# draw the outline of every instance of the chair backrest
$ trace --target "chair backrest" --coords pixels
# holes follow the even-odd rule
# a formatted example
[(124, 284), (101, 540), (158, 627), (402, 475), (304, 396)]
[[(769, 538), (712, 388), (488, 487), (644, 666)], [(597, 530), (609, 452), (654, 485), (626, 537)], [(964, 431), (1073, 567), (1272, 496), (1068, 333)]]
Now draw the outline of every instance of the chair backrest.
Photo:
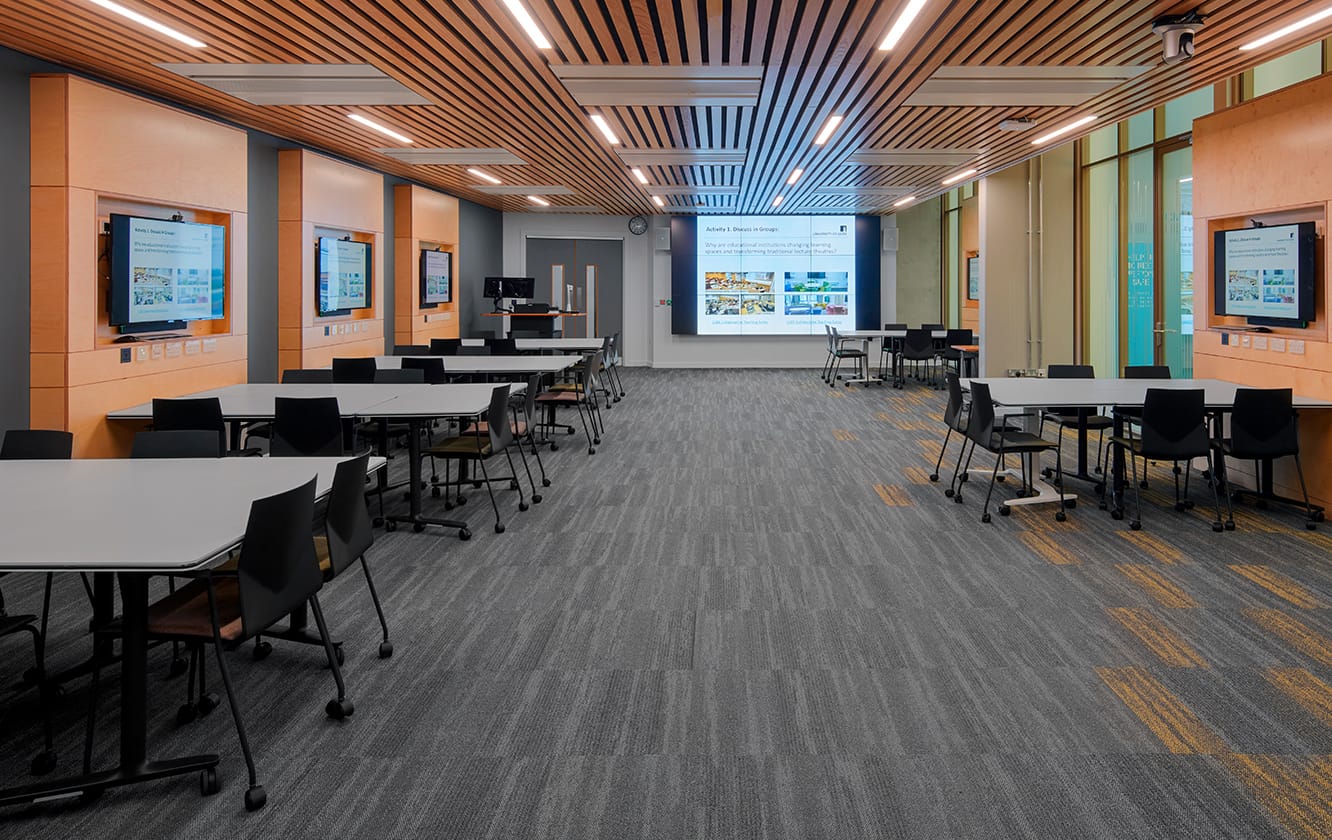
[(397, 356), (429, 355), (431, 350), (430, 345), (394, 345), (392, 355)]
[(261, 632), (303, 605), (323, 585), (310, 526), (313, 520), (316, 477), (306, 483), (280, 494), (256, 500), (252, 504), (237, 567), (243, 635), (249, 637)]
[(277, 457), (339, 456), (345, 454), (343, 427), (337, 397), (294, 398), (288, 397), (276, 397), (273, 430), (270, 446), (270, 456)]
[(585, 399), (595, 401), (595, 377), (601, 373), (603, 365), (602, 351), (597, 351), (587, 358), (579, 374), (579, 385)]
[(1123, 372), (1126, 379), (1172, 379), (1171, 372), (1168, 365), (1134, 365), (1125, 367)]
[(1095, 378), (1094, 367), (1090, 365), (1072, 364), (1052, 364), (1047, 366), (1047, 379), (1090, 379)]
[(288, 369), (283, 372), (282, 379), (282, 384), (332, 384), (334, 380), (333, 370), (329, 369)]
[(1141, 423), (1141, 453), (1146, 458), (1164, 460), (1178, 460), (1206, 456), (1210, 450), (1210, 437), (1205, 426), (1205, 411), (1204, 390), (1198, 389), (1148, 388), (1145, 395)]
[(622, 342), (621, 331), (613, 333), (611, 345), (613, 349), (613, 362), (618, 365), (622, 359)]
[(210, 431), (217, 435), (219, 449), (226, 452), (226, 431), (219, 398), (213, 396), (207, 398), (178, 398), (168, 399), (156, 398), (152, 399), (153, 429), (159, 431)]
[(440, 357), (430, 357), (426, 358), (416, 357), (407, 357), (402, 359), (401, 370), (420, 370), (427, 384), (442, 384), (447, 382), (444, 359)]
[(534, 435), (533, 426), (533, 420), (535, 416), (535, 398), (541, 390), (543, 376), (539, 374), (534, 374), (528, 377), (525, 391), (523, 395), (523, 418), (527, 424), (527, 432), (529, 436)]
[(948, 397), (944, 414), (944, 422), (955, 431), (962, 433), (967, 432), (967, 422), (964, 417), (964, 398), (958, 375), (949, 369), (945, 374), (945, 383)]
[(429, 353), (433, 355), (448, 356), (457, 355), (459, 347), (462, 346), (461, 339), (451, 339), (431, 338), (429, 346)]
[(136, 432), (129, 457), (137, 459), (174, 458), (215, 458), (224, 456), (217, 434), (209, 431), (195, 430), (154, 430)]
[(489, 350), (491, 355), (515, 355), (517, 352), (515, 339), (507, 338), (494, 338), (486, 340), (486, 346)]
[(373, 382), (379, 384), (425, 384), (425, 373), (424, 369), (404, 366), (398, 369), (377, 369)]
[(886, 331), (891, 331), (904, 330), (908, 329), (908, 325), (905, 323), (885, 323), (882, 328)]
[(1274, 458), (1298, 454), (1299, 449), (1297, 418), (1292, 403), (1292, 389), (1261, 389), (1239, 388), (1236, 392), (1232, 413), (1230, 417), (1232, 452), (1236, 457), (1250, 459)]
[(508, 401), (510, 388), (509, 384), (497, 385), (492, 391), (492, 396), (486, 419), (492, 453), (496, 453), (508, 446), (512, 439), (512, 428), (510, 422)]
[(919, 329), (908, 329), (903, 340), (902, 348), (904, 355), (917, 359), (926, 358), (934, 353), (933, 339), (929, 328), (924, 327)]
[(334, 383), (374, 383), (377, 366), (376, 360), (372, 357), (359, 357), (357, 358), (333, 358), (332, 363), (332, 374)]
[(0, 448), (0, 460), (69, 460), (72, 456), (73, 435), (69, 432), (59, 430), (16, 429), (5, 431)]
[(948, 329), (946, 333), (945, 344), (949, 346), (958, 345), (969, 345), (975, 343), (973, 331), (968, 328), (966, 329)]
[(327, 506), (325, 522), (332, 576), (340, 574), (371, 547), (374, 540), (372, 522), (365, 499), (365, 490), (369, 452), (337, 464)]
[(995, 419), (993, 402), (988, 384), (978, 382), (973, 380), (970, 384), (971, 398), (969, 415), (966, 430), (967, 437), (988, 450), (991, 446)]
[(922, 324), (921, 329), (930, 331), (941, 330), (945, 329), (944, 324), (940, 323), (925, 323), (927, 324)]

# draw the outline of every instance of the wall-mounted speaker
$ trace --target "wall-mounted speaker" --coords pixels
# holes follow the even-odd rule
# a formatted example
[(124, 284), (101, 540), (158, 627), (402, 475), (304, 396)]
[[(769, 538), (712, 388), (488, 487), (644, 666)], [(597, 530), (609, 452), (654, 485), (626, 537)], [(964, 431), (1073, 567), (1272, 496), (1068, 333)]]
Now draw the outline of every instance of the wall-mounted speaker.
[(886, 253), (890, 252), (894, 252), (898, 250), (898, 230), (895, 228), (885, 228), (881, 231), (882, 247), (882, 251)]
[(662, 251), (669, 251), (671, 248), (671, 232), (669, 227), (660, 227), (655, 232), (655, 250)]

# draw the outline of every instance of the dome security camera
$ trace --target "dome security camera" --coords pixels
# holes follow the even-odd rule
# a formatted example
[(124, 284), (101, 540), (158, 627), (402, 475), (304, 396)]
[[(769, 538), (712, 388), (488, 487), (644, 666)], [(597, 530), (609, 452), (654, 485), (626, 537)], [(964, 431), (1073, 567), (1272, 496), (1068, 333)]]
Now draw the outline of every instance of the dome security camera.
[(1185, 62), (1193, 57), (1195, 50), (1194, 40), (1196, 33), (1203, 25), (1203, 17), (1195, 10), (1186, 14), (1161, 18), (1153, 23), (1152, 31), (1161, 37), (1163, 42), (1163, 57), (1166, 64), (1176, 64)]

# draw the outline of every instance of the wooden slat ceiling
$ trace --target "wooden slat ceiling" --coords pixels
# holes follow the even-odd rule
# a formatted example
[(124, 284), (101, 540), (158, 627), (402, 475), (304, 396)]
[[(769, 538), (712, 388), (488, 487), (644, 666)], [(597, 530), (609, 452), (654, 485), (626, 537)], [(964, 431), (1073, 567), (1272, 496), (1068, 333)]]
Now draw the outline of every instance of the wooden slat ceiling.
[[(507, 184), (561, 184), (574, 194), (549, 197), (552, 204), (624, 214), (662, 212), (547, 65), (759, 64), (765, 68), (757, 106), (621, 106), (600, 108), (628, 149), (747, 149), (745, 166), (654, 166), (646, 169), (652, 184), (739, 187), (738, 195), (668, 195), (671, 207), (704, 205), (724, 212), (770, 213), (773, 196), (785, 195), (780, 213), (834, 206), (889, 213), (891, 197), (820, 196), (820, 187), (912, 186), (922, 198), (939, 192), (948, 167), (851, 165), (845, 159), (857, 150), (890, 148), (971, 148), (984, 150), (972, 165), (984, 175), (1032, 156), (1031, 138), (1076, 116), (1095, 113), (1104, 126), (1332, 33), (1332, 21), (1250, 54), (1236, 47), (1320, 7), (1300, 0), (1240, 0), (1199, 4), (1207, 20), (1191, 63), (1166, 67), (1151, 21), (1193, 7), (1170, 2), (1088, 2), (1084, 0), (931, 0), (893, 52), (876, 49), (906, 0), (677, 0), (671, 5), (640, 0), (525, 0), (554, 47), (536, 49), (499, 0), (120, 0), (123, 4), (202, 39), (209, 47), (197, 51), (147, 31), (84, 0), (6, 0), (0, 7), (0, 44), (494, 207), (518, 212), (532, 208), (523, 196), (487, 196), (463, 166), (410, 166), (373, 151), (392, 142), (345, 119), (353, 109), (401, 130), (419, 147), (501, 147), (528, 165), (486, 167)], [(423, 106), (256, 106), (159, 68), (156, 63), (369, 63), (435, 103)], [(903, 102), (939, 66), (1149, 65), (1151, 70), (1077, 107), (902, 107)], [(847, 120), (826, 147), (811, 145), (826, 116), (843, 113)], [(1026, 132), (999, 132), (999, 121), (1018, 116), (1038, 119), (1039, 127)], [(794, 188), (784, 182), (797, 166), (806, 172)]]

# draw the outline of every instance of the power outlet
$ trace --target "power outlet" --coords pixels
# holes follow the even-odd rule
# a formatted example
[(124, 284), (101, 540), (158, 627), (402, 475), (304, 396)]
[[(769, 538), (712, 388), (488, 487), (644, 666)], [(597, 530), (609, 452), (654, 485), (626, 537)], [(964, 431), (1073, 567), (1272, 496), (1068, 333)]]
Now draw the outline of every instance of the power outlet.
[(1292, 354), (1303, 355), (1305, 351), (1305, 340), (1292, 340), (1288, 342), (1288, 352)]
[(128, 347), (125, 347), (120, 349), (120, 363), (124, 364), (132, 362), (132, 349)]

